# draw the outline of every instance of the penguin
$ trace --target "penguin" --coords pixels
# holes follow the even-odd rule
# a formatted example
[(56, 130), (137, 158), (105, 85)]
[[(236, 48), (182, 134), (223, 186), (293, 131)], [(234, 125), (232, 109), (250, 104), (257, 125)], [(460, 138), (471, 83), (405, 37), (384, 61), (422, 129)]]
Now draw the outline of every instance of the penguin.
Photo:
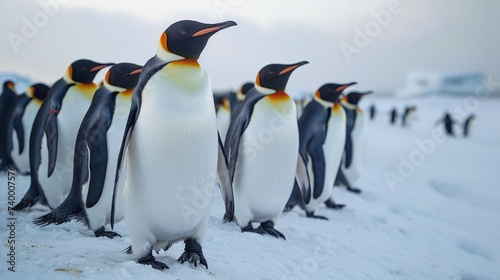
[(6, 170), (7, 166), (11, 164), (8, 157), (9, 154), (7, 150), (6, 143), (7, 123), (15, 100), (18, 94), (16, 93), (14, 82), (8, 80), (3, 83), (2, 91), (0, 97), (0, 124), (1, 122), (0, 131), (0, 171)]
[(390, 123), (391, 125), (395, 125), (397, 120), (398, 116), (397, 108), (393, 107), (395, 108), (391, 109), (390, 114)]
[(221, 140), (224, 141), (226, 136), (227, 132), (231, 119), (231, 111), (229, 97), (227, 96), (221, 96), (216, 98), (216, 109), (217, 127), (220, 134)]
[[(132, 244), (126, 252), (133, 253), (138, 262), (160, 270), (168, 268), (166, 264), (156, 260), (152, 254), (152, 250), (167, 249), (176, 242), (185, 241), (184, 253), (177, 259), (182, 263), (187, 262), (196, 266), (200, 264), (209, 267), (202, 250), (202, 245), (208, 221), (215, 184), (218, 177), (224, 201), (232, 201), (232, 190), (228, 174), (227, 160), (217, 131), (212, 88), (208, 73), (198, 64), (198, 59), (211, 36), (219, 31), (235, 25), (233, 21), (211, 24), (207, 24), (189, 20), (183, 20), (172, 24), (161, 35), (155, 56), (145, 64), (133, 95), (131, 108), (119, 154), (117, 174), (123, 169), (126, 156), (126, 180), (124, 188), (124, 213)], [(226, 203), (226, 212), (228, 219), (232, 220), (232, 206)], [(117, 185), (115, 181), (113, 201), (116, 200)], [(117, 202), (113, 202), (111, 210), (114, 214)], [(115, 223), (111, 214), (111, 226)]]
[(443, 123), (446, 135), (454, 137), (454, 129), (453, 127), (457, 122), (452, 118), (450, 113), (446, 112), (445, 113), (444, 117), (436, 122), (436, 125)]
[(409, 106), (405, 108), (402, 118), (402, 127), (407, 127), (409, 126), (412, 119), (412, 117), (416, 110), (416, 107), (414, 106)]
[(376, 115), (376, 108), (374, 104), (372, 104), (371, 106), (370, 104), (369, 111), (370, 120), (374, 120)]
[(29, 174), (29, 137), (35, 117), (43, 101), (46, 97), (50, 88), (46, 85), (42, 83), (37, 83), (28, 88), (25, 93), (17, 96), (8, 121), (6, 143), (9, 158), (16, 167), (19, 173), (24, 174)]
[(475, 116), (476, 115), (472, 114), (468, 116), (464, 122), (463, 127), (463, 137), (468, 137), (469, 135), (470, 126), (473, 120), (475, 120)]
[[(367, 117), (363, 110), (358, 105), (360, 99), (367, 95), (372, 93), (372, 91), (362, 92), (352, 91), (341, 99), (341, 104), (346, 113), (346, 139), (343, 158), (335, 180), (335, 185), (344, 185), (348, 191), (355, 193), (361, 193), (361, 190), (352, 186), (352, 183), (359, 179), (361, 174), (366, 143), (366, 127)], [(336, 208), (332, 197), (325, 203), (328, 208)]]
[(36, 115), (30, 137), (29, 155), (30, 165), (30, 176), (31, 180), (29, 189), (22, 199), (13, 209), (17, 211), (28, 209), (37, 203), (47, 206), (52, 210), (61, 203), (69, 192), (71, 186), (73, 167), (73, 154), (78, 130), (82, 120), (90, 105), (93, 95), (98, 87), (92, 82), (99, 70), (111, 65), (113, 63), (99, 63), (85, 59), (81, 59), (72, 63), (68, 68), (64, 76), (53, 85), (48, 95)]
[[(131, 105), (132, 93), (138, 81), (142, 66), (130, 63), (119, 63), (111, 67), (106, 74), (103, 84), (95, 93), (90, 106), (81, 123), (76, 141), (74, 156), (73, 179), (70, 192), (63, 203), (49, 213), (34, 220), (34, 224), (40, 226), (46, 226), (50, 224), (60, 224), (75, 220), (79, 221), (93, 231), (96, 237), (104, 236), (110, 238), (121, 235), (112, 231), (106, 231), (105, 226), (110, 223), (111, 206), (117, 166), (117, 161), (120, 148), (116, 143), (121, 143)], [(125, 177), (122, 170), (117, 191), (117, 205), (114, 214), (114, 220), (119, 221), (123, 219), (123, 186)]]
[[(299, 67), (308, 63), (306, 60), (293, 64), (270, 64), (262, 68), (257, 76), (254, 88), (248, 92), (244, 101), (238, 110), (229, 128), (225, 143), (225, 147), (229, 163), (229, 173), (233, 185), (234, 205), (234, 219), (243, 232), (251, 232), (269, 235), (285, 239), (284, 235), (278, 231), (274, 227), (292, 191), (296, 177), (305, 196), (310, 196), (310, 188), (302, 182), (308, 181), (305, 159), (299, 152), (299, 133), (296, 116), (296, 106), (294, 100), (284, 91), (291, 73)], [(253, 228), (251, 223), (260, 223), (259, 227)]]
[[(308, 103), (298, 121), (300, 134), (300, 150), (306, 157), (307, 166), (309, 173), (312, 196), (309, 201), (297, 199), (297, 191), (294, 192), (288, 201), (286, 210), (293, 208), (294, 204), (298, 202), (305, 211), (307, 217), (328, 220), (326, 217), (313, 214), (319, 205), (328, 200), (331, 195), (335, 179), (340, 166), (345, 145), (346, 137), (346, 114), (340, 103), (340, 98), (346, 88), (356, 84), (356, 81), (351, 83), (341, 84), (327, 83), (320, 87), (315, 93), (312, 101)], [(335, 204), (335, 208), (344, 208), (343, 204)]]
[(247, 93), (254, 87), (254, 83), (252, 82), (245, 82), (237, 91), (230, 94), (229, 97), (231, 112), (231, 119), (234, 117), (239, 107), (243, 102), (245, 98)]

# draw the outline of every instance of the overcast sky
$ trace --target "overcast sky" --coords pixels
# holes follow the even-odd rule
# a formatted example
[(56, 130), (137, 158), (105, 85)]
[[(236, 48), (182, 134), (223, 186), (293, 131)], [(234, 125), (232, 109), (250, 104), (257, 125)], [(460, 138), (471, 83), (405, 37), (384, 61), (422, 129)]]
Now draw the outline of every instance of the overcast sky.
[(500, 79), (500, 0), (471, 1), (467, 0), (315, 0), (188, 0), (178, 1), (156, 0), (133, 1), (119, 0), (5, 0), (0, 2), (0, 72), (17, 72), (33, 79), (51, 84), (60, 78), (69, 64), (80, 57), (105, 62), (129, 62), (143, 64), (154, 55), (159, 37), (170, 24), (180, 19), (191, 19), (209, 23), (230, 20), (236, 21), (239, 25), (220, 32), (211, 38), (199, 61), (211, 76), (214, 89), (238, 88), (245, 81), (254, 79), (259, 69), (270, 63), (292, 63), (307, 59), (311, 63), (298, 69), (289, 80), (289, 92), (314, 91), (324, 83), (357, 81), (359, 90), (391, 91), (402, 87), (408, 70), (457, 71), (479, 71)]

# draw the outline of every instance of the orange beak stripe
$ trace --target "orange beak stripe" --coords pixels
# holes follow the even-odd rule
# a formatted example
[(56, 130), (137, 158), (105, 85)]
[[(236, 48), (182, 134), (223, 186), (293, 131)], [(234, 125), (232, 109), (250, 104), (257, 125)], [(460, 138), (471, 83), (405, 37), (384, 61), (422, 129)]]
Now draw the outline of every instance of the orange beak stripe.
[(292, 71), (298, 67), (300, 66), (298, 65), (292, 65), (294, 66), (290, 66), (281, 71), (278, 75), (286, 74), (287, 73), (291, 71)]
[(337, 88), (335, 92), (340, 92), (344, 90), (346, 88), (350, 86), (351, 85), (344, 85), (342, 86)]
[(196, 37), (204, 35), (210, 33), (212, 33), (221, 29), (221, 27), (220, 26), (216, 26), (214, 27), (207, 28), (196, 32), (196, 33), (192, 35), (192, 37)]
[(106, 67), (108, 65), (98, 65), (100, 66), (96, 66), (91, 69), (90, 72), (93, 72), (98, 71)]
[(133, 75), (138, 74), (142, 72), (142, 68), (140, 68), (138, 69), (133, 71), (128, 75)]

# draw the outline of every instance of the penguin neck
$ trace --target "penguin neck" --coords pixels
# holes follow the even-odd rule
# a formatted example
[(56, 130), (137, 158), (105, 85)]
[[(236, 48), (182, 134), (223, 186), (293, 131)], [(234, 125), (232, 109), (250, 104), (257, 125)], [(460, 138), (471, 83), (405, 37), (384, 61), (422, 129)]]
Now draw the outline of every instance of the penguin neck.
[(245, 99), (245, 95), (240, 91), (242, 90), (238, 90), (236, 93), (237, 100), (241, 102)]
[(334, 106), (339, 103), (327, 101), (321, 98), (317, 92), (315, 95), (314, 93), (313, 99), (320, 104), (326, 108), (330, 108), (334, 107)]
[(171, 84), (177, 87), (194, 92), (198, 92), (198, 88), (200, 87), (209, 80), (209, 78), (205, 71), (199, 64), (196, 59), (183, 59), (181, 60), (173, 61), (169, 63), (160, 70), (158, 74), (164, 79), (168, 80)]
[(260, 93), (261, 93), (265, 95), (268, 95), (276, 93), (276, 90), (268, 88), (261, 86), (257, 83), (256, 82), (255, 87)]
[(356, 105), (352, 104), (348, 102), (346, 98), (344, 98), (344, 100), (343, 98), (341, 102), (342, 104), (342, 105), (349, 109), (354, 110), (355, 110), (359, 107)]
[(170, 52), (165, 50), (161, 44), (161, 41), (158, 45), (156, 55), (158, 57), (164, 61), (169, 62), (177, 61), (181, 60), (186, 59), (186, 58), (176, 54)]
[(104, 80), (103, 85), (106, 88), (111, 92), (116, 92), (121, 93), (126, 91), (128, 89), (124, 88), (109, 84), (107, 80)]
[(75, 87), (79, 93), (80, 93), (87, 98), (87, 99), (92, 100), (93, 96), (95, 92), (98, 88), (98, 86), (93, 83), (76, 83)]

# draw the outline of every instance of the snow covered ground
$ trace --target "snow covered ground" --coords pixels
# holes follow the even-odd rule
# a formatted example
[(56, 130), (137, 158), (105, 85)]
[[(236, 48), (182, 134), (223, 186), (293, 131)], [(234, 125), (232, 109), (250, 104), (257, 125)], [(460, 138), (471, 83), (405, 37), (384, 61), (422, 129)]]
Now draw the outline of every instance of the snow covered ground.
[[(250, 233), (241, 233), (236, 224), (222, 224), (223, 204), (218, 192), (214, 199), (204, 247), (209, 269), (178, 263), (177, 259), (183, 251), (183, 244), (176, 244), (170, 250), (160, 253), (157, 259), (167, 264), (171, 269), (160, 271), (138, 264), (123, 251), (130, 243), (125, 223), (121, 222), (114, 228), (124, 237), (115, 239), (95, 238), (90, 231), (76, 223), (38, 228), (30, 222), (47, 211), (41, 206), (28, 213), (16, 213), (15, 246), (15, 272), (8, 271), (9, 237), (7, 203), (7, 177), (0, 175), (0, 239), (2, 244), (0, 258), (0, 279), (258, 279), (431, 279), (492, 280), (500, 279), (500, 134), (500, 100), (452, 98), (394, 99), (373, 97), (361, 102), (362, 108), (374, 103), (380, 111), (376, 120), (370, 123), (365, 172), (357, 185), (365, 191), (359, 196), (338, 188), (334, 192), (337, 202), (348, 204), (345, 209), (338, 212), (321, 207), (316, 214), (328, 216), (329, 221), (309, 219), (298, 209), (283, 215), (275, 227), (287, 236), (286, 241)], [(457, 138), (431, 138), (436, 135), (434, 122), (455, 106), (463, 106), (477, 116), (469, 139)], [(388, 125), (388, 111), (393, 106), (414, 105), (418, 108), (412, 128)], [(20, 200), (28, 187), (28, 178), (18, 175), (16, 179), (16, 199)], [(388, 174), (398, 181), (387, 181)]]

